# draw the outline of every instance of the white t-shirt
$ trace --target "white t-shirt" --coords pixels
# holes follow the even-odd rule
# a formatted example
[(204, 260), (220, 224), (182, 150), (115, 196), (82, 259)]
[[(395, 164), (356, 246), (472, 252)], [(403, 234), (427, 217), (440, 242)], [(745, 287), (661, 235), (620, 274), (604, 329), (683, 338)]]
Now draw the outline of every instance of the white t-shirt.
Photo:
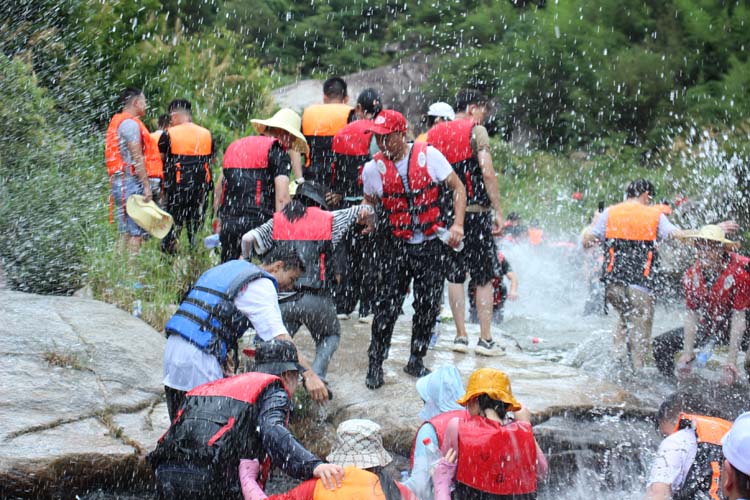
[[(427, 146), (426, 153), (426, 167), (430, 176), (434, 182), (443, 182), (453, 172), (453, 168), (441, 152), (431, 146)], [(375, 160), (371, 160), (365, 164), (362, 174), (363, 190), (365, 195), (378, 197), (382, 197), (383, 191), (382, 175)], [(405, 157), (395, 163), (396, 169), (403, 180), (405, 185), (408, 186), (408, 164), (411, 148)], [(436, 235), (432, 235), (426, 238), (421, 231), (415, 231), (413, 236), (408, 242), (414, 244), (420, 243), (428, 239), (433, 239)]]
[[(187, 391), (205, 383), (223, 378), (223, 371), (216, 357), (204, 351), (178, 334), (171, 334), (167, 340), (165, 350), (163, 371), (164, 375), (163, 384), (176, 390)], [(281, 316), (276, 288), (271, 280), (261, 278), (251, 282), (239, 293), (234, 302), (235, 306), (250, 319), (258, 337), (265, 341), (287, 333)]]
[(650, 471), (648, 486), (654, 483), (661, 483), (670, 484), (673, 493), (679, 490), (683, 485), (697, 453), (697, 441), (694, 429), (687, 428), (676, 432), (666, 437), (659, 446)]

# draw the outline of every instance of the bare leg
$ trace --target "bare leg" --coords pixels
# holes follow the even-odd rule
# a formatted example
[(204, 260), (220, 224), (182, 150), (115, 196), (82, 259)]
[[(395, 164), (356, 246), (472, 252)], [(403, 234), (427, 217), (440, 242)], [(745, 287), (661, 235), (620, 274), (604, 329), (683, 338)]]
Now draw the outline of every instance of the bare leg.
[(491, 279), (488, 283), (477, 287), (476, 293), (477, 313), (480, 325), (480, 334), (481, 338), (487, 341), (492, 340), (491, 324), (492, 320), (494, 291)]
[(138, 254), (141, 246), (143, 242), (143, 237), (139, 236), (128, 236), (127, 243), (127, 247), (129, 252), (133, 255)]
[(448, 282), (448, 289), (449, 302), (456, 328), (456, 336), (466, 338), (467, 334), (465, 324), (465, 293), (463, 283), (452, 283)]

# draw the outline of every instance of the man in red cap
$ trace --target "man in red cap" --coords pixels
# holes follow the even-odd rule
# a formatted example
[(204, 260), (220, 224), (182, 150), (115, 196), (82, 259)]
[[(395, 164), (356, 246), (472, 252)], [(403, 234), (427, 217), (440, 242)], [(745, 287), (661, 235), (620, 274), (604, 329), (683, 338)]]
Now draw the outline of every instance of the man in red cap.
[[(388, 353), (394, 326), (411, 280), (414, 297), (414, 315), (412, 321), (411, 356), (403, 371), (418, 378), (431, 372), (423, 364), (433, 327), (440, 311), (445, 275), (446, 248), (437, 237), (439, 232), (450, 247), (457, 248), (462, 241), (466, 198), (465, 188), (444, 156), (436, 149), (425, 143), (406, 143), (407, 122), (401, 113), (391, 110), (383, 110), (373, 121), (369, 129), (375, 136), (380, 151), (364, 167), (362, 175), (365, 204), (375, 205), (381, 200), (388, 230), (383, 232), (378, 246), (384, 250), (377, 264), (379, 268), (370, 345), (368, 350), (369, 364), (366, 382), (367, 388), (374, 389), (383, 385), (384, 380), (382, 364)], [(442, 186), (452, 191), (454, 221), (448, 220), (441, 194)]]

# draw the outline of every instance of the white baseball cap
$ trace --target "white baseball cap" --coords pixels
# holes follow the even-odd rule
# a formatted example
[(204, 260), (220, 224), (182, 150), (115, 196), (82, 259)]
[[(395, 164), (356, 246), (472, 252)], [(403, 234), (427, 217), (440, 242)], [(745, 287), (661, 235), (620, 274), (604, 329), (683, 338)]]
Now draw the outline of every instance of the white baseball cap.
[(435, 102), (429, 106), (428, 113), (426, 113), (430, 116), (446, 118), (452, 121), (455, 119), (455, 113), (453, 108), (448, 104), (444, 102)]
[(724, 457), (728, 460), (735, 469), (747, 475), (750, 475), (750, 412), (746, 412), (737, 417), (730, 430), (722, 440), (722, 449)]

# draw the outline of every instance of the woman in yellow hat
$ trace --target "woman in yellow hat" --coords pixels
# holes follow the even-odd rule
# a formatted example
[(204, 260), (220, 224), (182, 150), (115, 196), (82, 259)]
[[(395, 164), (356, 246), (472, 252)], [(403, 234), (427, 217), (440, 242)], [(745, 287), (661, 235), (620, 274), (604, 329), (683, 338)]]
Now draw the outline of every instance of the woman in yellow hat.
[[(537, 477), (545, 475), (547, 470), (546, 460), (533, 435), (530, 420), (530, 413), (519, 404), (512, 394), (509, 378), (504, 372), (493, 368), (481, 368), (470, 375), (466, 393), (457, 402), (466, 408), (470, 416), (466, 419), (454, 419), (447, 430), (444, 447), (448, 461), (442, 461), (434, 476), (435, 499), (450, 499), (450, 477), (454, 478), (455, 498), (487, 500), (501, 498), (510, 498), (521, 500), (536, 498)], [(458, 452), (455, 467), (449, 464)]]

